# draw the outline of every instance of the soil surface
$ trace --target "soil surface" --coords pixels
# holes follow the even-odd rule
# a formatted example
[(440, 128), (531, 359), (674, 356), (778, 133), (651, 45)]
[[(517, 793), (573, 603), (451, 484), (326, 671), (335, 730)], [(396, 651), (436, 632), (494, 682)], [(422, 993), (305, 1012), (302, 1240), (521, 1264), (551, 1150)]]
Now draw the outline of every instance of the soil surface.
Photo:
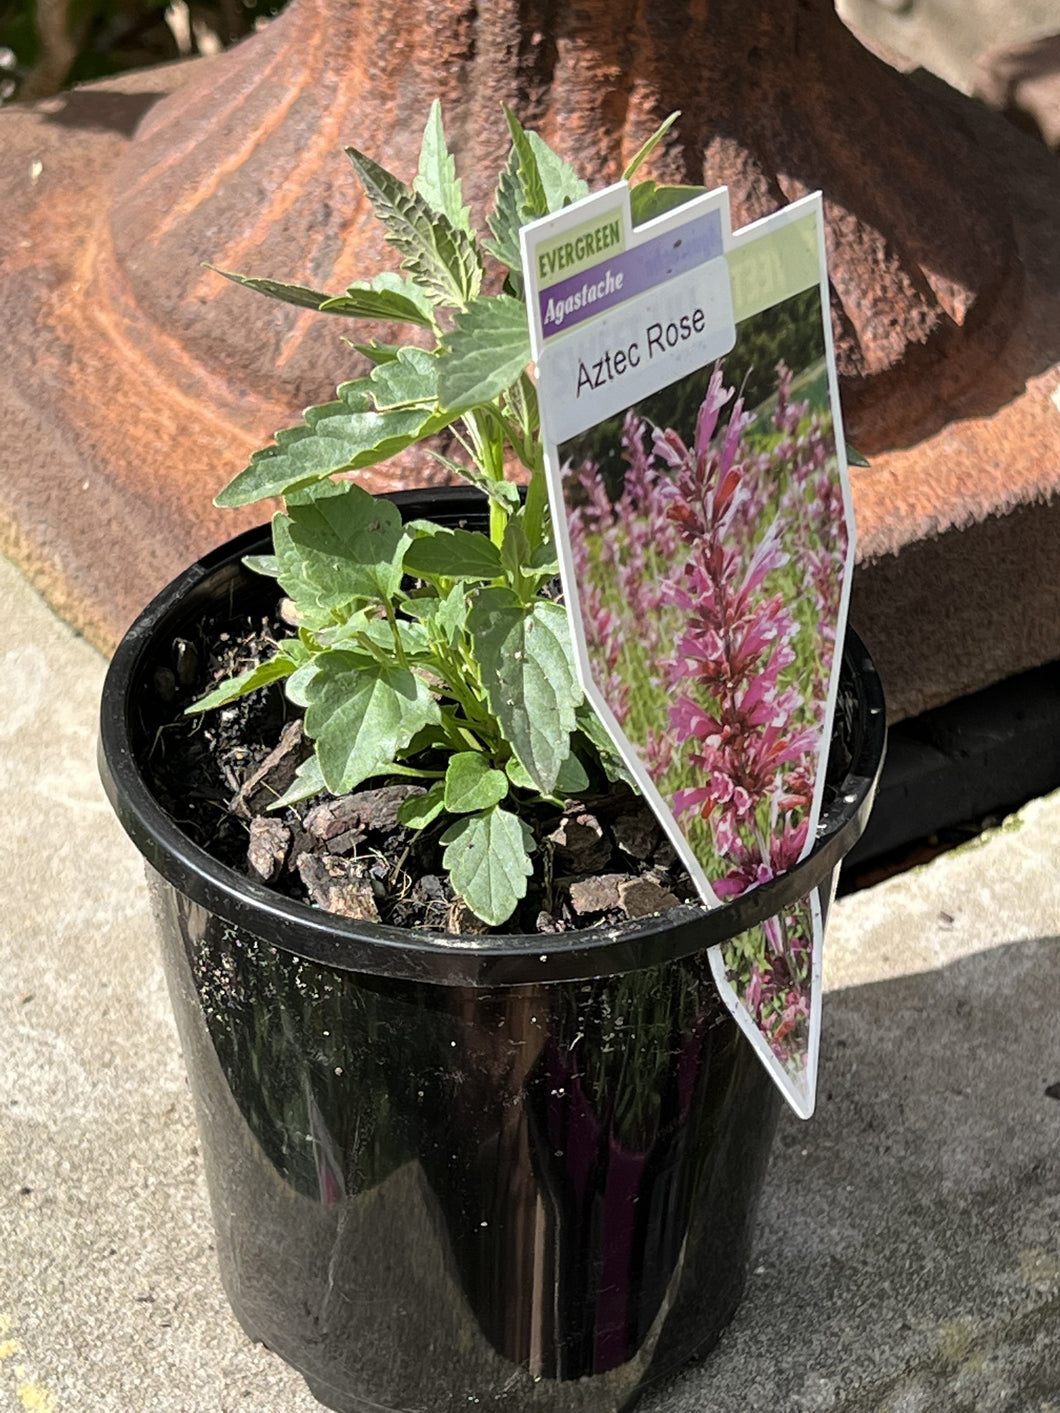
[(404, 778), (375, 778), (348, 796), (321, 795), (297, 805), (271, 809), (311, 751), (298, 709), (287, 701), (278, 683), (203, 715), (184, 716), (184, 708), (224, 679), (256, 665), (290, 629), (277, 619), (243, 620), (205, 648), (179, 638), (172, 645), (172, 665), (156, 671), (154, 687), (173, 715), (158, 736), (147, 771), (158, 801), (193, 839), (220, 861), (286, 895), (349, 918), (451, 932), (554, 933), (622, 921), (663, 911), (697, 897), (694, 885), (646, 803), (625, 785), (549, 808), (528, 819), (537, 843), (527, 895), (507, 924), (492, 930), (473, 915), (453, 892), (442, 864), (439, 836), (452, 821), (448, 815), (422, 830), (411, 830), (397, 820), (400, 804), (425, 788)]

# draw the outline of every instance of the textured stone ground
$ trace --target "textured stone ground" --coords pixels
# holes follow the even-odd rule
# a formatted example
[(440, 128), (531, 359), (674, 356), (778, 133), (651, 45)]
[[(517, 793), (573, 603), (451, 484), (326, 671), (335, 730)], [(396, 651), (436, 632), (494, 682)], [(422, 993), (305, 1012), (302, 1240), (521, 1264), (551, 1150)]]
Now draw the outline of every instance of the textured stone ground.
[[(1060, 874), (1057, 867), (1060, 794), (1036, 802), (983, 841), (838, 903), (829, 929), (820, 1110), (808, 1124), (784, 1117), (770, 1173), (748, 1295), (714, 1356), (648, 1393), (639, 1407), (654, 1413), (1055, 1413), (1060, 1401), (1060, 1102), (1045, 1093), (1060, 1084)], [(104, 660), (51, 613), (15, 570), (0, 560), (0, 595), (21, 635), (4, 641), (0, 757), (9, 800), (6, 838), (0, 857), (0, 1413), (312, 1413), (317, 1407), (294, 1372), (242, 1336), (220, 1292), (193, 1118), (148, 911), (140, 863), (102, 798), (94, 763), (95, 718)]]

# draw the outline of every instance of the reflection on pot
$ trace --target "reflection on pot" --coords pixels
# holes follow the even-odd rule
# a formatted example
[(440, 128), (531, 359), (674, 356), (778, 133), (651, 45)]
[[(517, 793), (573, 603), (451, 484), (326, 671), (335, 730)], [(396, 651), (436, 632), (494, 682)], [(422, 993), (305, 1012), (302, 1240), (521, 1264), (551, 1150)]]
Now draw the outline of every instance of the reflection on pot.
[(713, 1342), (739, 1300), (751, 1226), (777, 1110), (775, 1091), (718, 998), (705, 954), (615, 977), (539, 986), (450, 987), (343, 972), (289, 954), (207, 914), (154, 878), (153, 894), (168, 944), (167, 972), (198, 1105), (226, 1291), (245, 1328), (301, 1369), (319, 1398), (338, 1409), (364, 1406), (341, 1391), (357, 1387), (366, 1401), (392, 1408), (511, 1406), (512, 1389), (522, 1389), (520, 1406), (588, 1410), (619, 1408), (638, 1385)]

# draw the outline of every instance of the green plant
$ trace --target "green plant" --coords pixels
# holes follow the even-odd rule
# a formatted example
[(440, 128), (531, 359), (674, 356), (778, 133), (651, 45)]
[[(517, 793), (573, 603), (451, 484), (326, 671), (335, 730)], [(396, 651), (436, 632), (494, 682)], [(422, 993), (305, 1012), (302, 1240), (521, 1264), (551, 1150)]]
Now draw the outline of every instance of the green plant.
[[(404, 805), (401, 822), (415, 829), (438, 828), (451, 883), (470, 909), (490, 926), (505, 923), (526, 891), (536, 842), (530, 823), (540, 811), (625, 774), (605, 731), (584, 697), (576, 676), (566, 611), (556, 599), (557, 562), (551, 532), (520, 264), (519, 228), (587, 194), (587, 185), (539, 138), (506, 113), (513, 145), (498, 184), (488, 240), (476, 238), (436, 102), (426, 125), (417, 176), (410, 188), (354, 148), (346, 149), (358, 177), (402, 260), (402, 273), (385, 272), (334, 297), (302, 286), (220, 272), (263, 294), (306, 308), (427, 330), (433, 347), (375, 342), (356, 346), (373, 364), (370, 374), (339, 386), (335, 401), (306, 411), (302, 425), (283, 431), (217, 496), (218, 505), (235, 507), (282, 495), (285, 509), (273, 518), (273, 554), (251, 560), (254, 568), (279, 580), (296, 633), (279, 643), (275, 656), (213, 691), (190, 710), (203, 711), (283, 678), (288, 699), (305, 710), (305, 732), (316, 748), (279, 804), (297, 803), (325, 790), (343, 795), (373, 776), (414, 777), (429, 787)], [(431, 452), (449, 471), (478, 486), (489, 500), (489, 533), (401, 520), (398, 510), (339, 475), (372, 466), (446, 429), (464, 451), (465, 463)], [(699, 191), (641, 181), (630, 192), (635, 221), (643, 221)], [(486, 255), (505, 269), (501, 293), (482, 293)], [(674, 114), (637, 154), (626, 173), (629, 178), (671, 125)], [(526, 481), (525, 498), (509, 471)]]

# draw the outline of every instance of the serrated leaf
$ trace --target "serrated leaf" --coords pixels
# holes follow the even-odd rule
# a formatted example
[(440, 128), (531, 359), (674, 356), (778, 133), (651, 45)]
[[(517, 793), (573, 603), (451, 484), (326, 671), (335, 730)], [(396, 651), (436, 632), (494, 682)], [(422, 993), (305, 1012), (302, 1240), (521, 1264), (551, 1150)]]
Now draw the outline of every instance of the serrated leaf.
[(535, 438), (540, 426), (540, 417), (536, 389), (527, 372), (506, 390), (503, 403), (505, 414), (512, 420), (528, 440)]
[(345, 651), (322, 653), (318, 659), (319, 670), (309, 686), (305, 730), (316, 743), (316, 753), (327, 788), (336, 794), (346, 793), (367, 778), (386, 767), (422, 727), (441, 721), (438, 705), (427, 686), (407, 668), (366, 661)]
[(680, 109), (671, 113), (640, 148), (623, 171), (622, 180), (629, 182), (672, 127), (680, 115)]
[(672, 210), (707, 191), (707, 187), (690, 185), (660, 186), (650, 179), (631, 187), (630, 196), (632, 226), (637, 227), (654, 218)]
[(435, 405), (438, 397), (439, 359), (437, 355), (417, 348), (401, 348), (395, 360), (388, 360), (374, 368), (369, 376), (370, 394), (376, 410), (381, 413), (402, 408)]
[(514, 113), (505, 105), (504, 110), (517, 160), (516, 170), (519, 188), (520, 224), (549, 213), (546, 195), (538, 167), (537, 157), (529, 135), (519, 122)]
[[(450, 529), (431, 526), (432, 532), (414, 540), (405, 552), (404, 569), (407, 574), (430, 579), (489, 580), (499, 577), (502, 571), (500, 552), (485, 533), (458, 528)], [(416, 529), (421, 522), (414, 522), (410, 529)]]
[(349, 146), (346, 151), (379, 218), (387, 229), (387, 238), (403, 255), (403, 265), (413, 280), (437, 302), (455, 308), (462, 308), (478, 293), (482, 272), (481, 260), (469, 236), (451, 223), (447, 217), (433, 211), (424, 198), (356, 149)]
[(324, 416), (337, 415), (344, 411), (355, 413), (371, 413), (374, 409), (372, 375), (373, 370), (367, 376), (341, 383), (336, 390), (339, 403), (324, 404), (318, 407), (307, 409), (304, 416), (308, 425), (315, 426)]
[(527, 880), (534, 870), (529, 855), (533, 847), (533, 837), (528, 827), (511, 812), (496, 806), (491, 809), (459, 819), (440, 837), (444, 846), (443, 865), (449, 872), (451, 884), (472, 911), (490, 926), (499, 926), (508, 919), (527, 890)]
[(273, 299), (300, 307), (319, 311), (323, 303), (328, 301), (333, 297), (325, 292), (315, 290), (301, 285), (281, 282), (266, 278), (252, 277), (224, 270), (207, 262), (207, 267), (231, 281), (244, 286)]
[(321, 311), (353, 317), (433, 327), (433, 306), (420, 289), (397, 273), (387, 271), (376, 276), (370, 281), (352, 283), (342, 295), (327, 297), (320, 307)]
[(576, 722), (575, 711), (583, 696), (576, 679), (566, 611), (556, 603), (538, 599), (525, 608), (509, 589), (492, 587), (478, 592), (467, 619), (490, 708), (511, 747), (540, 793), (552, 794), (559, 771), (570, 752), (569, 739)]
[(531, 359), (528, 321), (525, 305), (507, 295), (480, 297), (456, 317), (454, 330), (446, 337), (438, 367), (438, 394), (440, 405), (448, 409), (465, 409), (493, 400), (518, 380)]
[(236, 476), (214, 500), (217, 506), (232, 508), (299, 490), (339, 473), (374, 466), (449, 425), (457, 414), (438, 412), (425, 405), (386, 412), (330, 410), (337, 405), (331, 404), (315, 425), (291, 429), (277, 435), (277, 445), (254, 454), (248, 467)]
[(287, 515), (278, 515), (273, 521), (274, 543), (280, 564), (280, 583), (300, 611), (316, 608), (330, 611), (355, 601), (392, 597), (401, 583), (404, 531), (399, 510), (390, 502), (372, 496), (354, 483), (346, 483), (310, 500), (289, 505)]
[[(289, 656), (281, 653), (275, 657), (222, 683), (206, 695), (185, 709), (186, 714), (197, 714), (217, 708), (271, 683), (290, 676), (299, 664)], [(301, 652), (301, 644), (296, 640), (291, 641)]]
[(415, 830), (423, 829), (441, 814), (444, 808), (444, 781), (438, 780), (424, 794), (411, 796), (402, 801), (398, 810), (398, 819), (401, 824)]
[(519, 153), (513, 145), (499, 179), (492, 212), (487, 218), (487, 223), (494, 237), (493, 241), (483, 241), (484, 247), (503, 265), (515, 274), (521, 267), (520, 229), (529, 218), (523, 211), (523, 187), (519, 173), (520, 165)]
[(444, 783), (444, 804), (447, 811), (456, 815), (488, 809), (497, 804), (508, 794), (508, 780), (504, 772), (491, 767), (484, 755), (479, 751), (458, 752), (449, 758)]
[(422, 140), (418, 171), (413, 189), (437, 212), (447, 217), (453, 226), (473, 237), (470, 211), (463, 202), (461, 182), (456, 172), (455, 163), (446, 143), (440, 101), (436, 98), (432, 104)]
[(555, 211), (588, 194), (588, 185), (536, 134), (525, 131), (513, 113), (504, 108), (513, 145), (499, 179), (492, 211), (487, 220), (494, 239), (484, 243), (487, 250), (512, 272), (513, 279), (521, 287), (521, 255), (519, 234), (521, 227), (532, 220)]
[(544, 193), (548, 213), (556, 212), (589, 194), (589, 186), (566, 161), (551, 149), (538, 133), (528, 131), (527, 135), (536, 160), (539, 177)]
[(327, 403), (308, 408), (304, 412), (306, 427), (313, 432), (320, 423), (326, 419), (353, 411), (367, 412), (371, 410), (371, 404), (366, 392), (362, 394), (359, 388), (356, 397), (358, 404), (363, 396), (364, 406), (353, 406), (354, 393), (349, 399), (337, 399)]

